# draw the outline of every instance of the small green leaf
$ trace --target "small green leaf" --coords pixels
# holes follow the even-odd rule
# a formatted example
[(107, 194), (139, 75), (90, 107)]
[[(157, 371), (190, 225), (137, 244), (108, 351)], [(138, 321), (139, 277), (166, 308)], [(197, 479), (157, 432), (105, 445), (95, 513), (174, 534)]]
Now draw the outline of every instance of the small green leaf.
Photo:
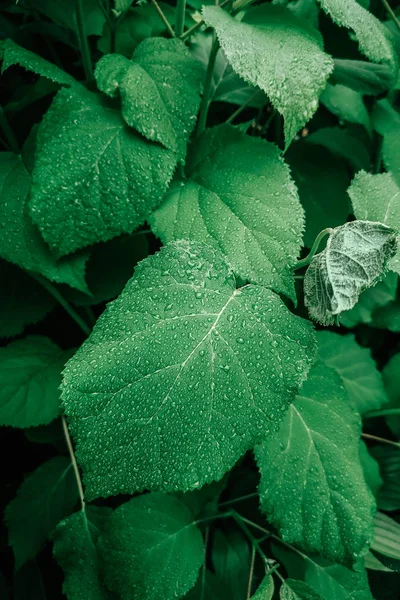
[(31, 219), (28, 208), (28, 200), (30, 189), (31, 179), (22, 157), (9, 153), (0, 153), (0, 230), (2, 234), (0, 238), (0, 256), (5, 259), (29, 271), (42, 274), (49, 279), (58, 283), (64, 283), (83, 292), (88, 292), (85, 280), (85, 264), (88, 258), (87, 253), (82, 253), (59, 260), (51, 253)]
[(400, 525), (395, 520), (381, 512), (377, 512), (374, 518), (374, 536), (371, 545), (371, 550), (375, 551), (382, 555), (395, 559), (400, 560)]
[(335, 59), (334, 62), (335, 67), (330, 79), (330, 83), (343, 85), (351, 88), (357, 92), (368, 95), (378, 95), (392, 88), (395, 82), (395, 77), (392, 69), (387, 64), (375, 64), (364, 61), (341, 59)]
[(5, 425), (22, 428), (31, 427), (49, 423), (60, 414), (60, 393), (61, 373), (67, 359), (71, 356), (71, 352), (61, 351), (59, 347), (46, 337), (32, 336), (16, 341), (0, 349), (0, 425)]
[(383, 275), (388, 263), (397, 250), (397, 243), (394, 230), (381, 223), (366, 221), (354, 221), (331, 230), (325, 250), (315, 256), (305, 274), (304, 283), (305, 303), (312, 318), (324, 325), (332, 324), (335, 320), (335, 316), (354, 307), (362, 291), (374, 285)]
[(196, 123), (196, 117), (200, 102), (199, 92), (201, 80), (201, 71), (198, 64), (190, 55), (182, 41), (175, 39), (149, 38), (141, 43), (136, 49), (131, 60), (117, 54), (107, 54), (96, 65), (95, 76), (99, 90), (112, 97), (120, 94), (122, 106), (122, 115), (127, 124), (150, 140), (159, 142), (178, 155), (178, 160), (184, 160), (187, 143)]
[(335, 333), (326, 331), (319, 331), (317, 335), (319, 352), (319, 357), (323, 363), (337, 372), (341, 378), (344, 386), (348, 393), (350, 401), (360, 414), (381, 408), (388, 401), (385, 392), (381, 374), (378, 370), (375, 362), (372, 357), (369, 349), (361, 347), (357, 342), (354, 335), (339, 335)]
[[(385, 389), (390, 403), (384, 408), (389, 409), (400, 409), (400, 353), (398, 353), (393, 355), (389, 361), (385, 366), (382, 373)], [(400, 414), (389, 416), (386, 419), (388, 425), (395, 435), (397, 439), (400, 439)]]
[(319, 595), (315, 590), (305, 583), (301, 581), (292, 579), (287, 579), (282, 585), (280, 589), (280, 600), (323, 600), (322, 596)]
[(252, 595), (251, 600), (272, 600), (274, 592), (274, 583), (272, 575), (266, 575), (263, 579), (260, 585), (253, 596)]
[(360, 459), (363, 470), (366, 483), (376, 499), (378, 498), (383, 481), (381, 477), (380, 472), (379, 465), (376, 459), (370, 454), (368, 449), (364, 441), (360, 439)]
[(277, 295), (265, 288), (251, 285), (235, 290), (235, 277), (219, 252), (199, 243), (175, 242), (165, 247), (157, 254), (141, 262), (119, 298), (110, 304), (98, 321), (89, 339), (66, 365), (63, 387), (63, 402), (77, 446), (77, 457), (83, 469), (87, 495), (91, 498), (148, 489), (152, 490), (187, 491), (220, 478), (258, 440), (277, 427), (283, 413), (307, 374), (315, 350), (312, 326), (288, 311)]
[(130, 600), (142, 598), (148, 600), (170, 600), (181, 597), (195, 584), (200, 567), (204, 559), (204, 546), (202, 536), (185, 504), (179, 501), (176, 497), (157, 493), (135, 497), (116, 509), (107, 522), (99, 541), (99, 549), (102, 560), (105, 581), (110, 590), (118, 594), (121, 600)]
[(377, 499), (378, 506), (381, 510), (388, 511), (400, 510), (400, 452), (398, 448), (386, 445), (375, 445), (371, 450), (372, 455), (378, 462), (383, 483)]
[(373, 115), (373, 121), (375, 129), (383, 136), (382, 153), (383, 161), (387, 171), (390, 171), (398, 186), (400, 185), (400, 115), (390, 104), (387, 100), (381, 100), (375, 104)]
[(381, 63), (386, 63), (394, 68), (398, 65), (393, 45), (388, 32), (382, 23), (372, 14), (367, 10), (361, 6), (357, 0), (319, 0), (321, 7), (332, 19), (336, 23), (340, 26), (346, 27), (353, 30), (358, 41), (360, 49), (368, 58), (374, 62)]
[(106, 600), (111, 599), (111, 594), (101, 582), (99, 559), (97, 553), (97, 541), (100, 534), (98, 519), (98, 513), (102, 511), (108, 514), (109, 508), (87, 507), (85, 512), (81, 511), (73, 514), (59, 523), (52, 537), (54, 542), (53, 553), (56, 560), (64, 572), (63, 592), (69, 600)]
[[(355, 135), (353, 131), (339, 127), (328, 127), (321, 128), (307, 136), (306, 142), (326, 147), (335, 155), (346, 159), (356, 172), (361, 169), (369, 169), (371, 162), (370, 154), (368, 149), (365, 145), (365, 140), (361, 139)], [(325, 193), (330, 190), (330, 185), (325, 189)]]
[(359, 440), (361, 421), (357, 413), (350, 406), (339, 376), (323, 364), (313, 368), (298, 397), (291, 406), (278, 432), (266, 439), (256, 450), (256, 457), (261, 472), (260, 493), (261, 505), (269, 521), (277, 527), (284, 541), (295, 544), (307, 552), (316, 552), (331, 560), (350, 565), (366, 552), (372, 535), (372, 518), (375, 507), (372, 495), (366, 485), (360, 462), (359, 451)]
[(61, 256), (93, 243), (106, 241), (123, 233), (129, 233), (139, 226), (159, 204), (172, 176), (176, 161), (172, 152), (145, 140), (126, 125), (118, 111), (103, 105), (98, 97), (87, 92), (79, 94), (62, 88), (44, 117), (38, 131), (36, 161), (32, 176), (32, 187), (29, 205), (33, 220), (39, 228), (43, 237), (55, 253)]
[(398, 281), (398, 275), (391, 270), (383, 279), (374, 286), (368, 289), (361, 294), (355, 306), (349, 311), (343, 312), (340, 316), (340, 323), (346, 327), (352, 328), (360, 324), (375, 325), (375, 320), (376, 314), (380, 312), (380, 308), (383, 311), (395, 300)]
[(5, 519), (9, 534), (9, 544), (13, 549), (15, 557), (15, 568), (19, 569), (24, 563), (35, 557), (60, 520), (66, 517), (72, 510), (78, 499), (78, 491), (75, 478), (70, 460), (64, 457), (58, 456), (45, 462), (25, 479), (14, 498), (8, 505), (5, 512)]
[[(224, 125), (209, 130), (191, 146), (188, 157), (186, 173), (189, 178), (172, 184), (162, 205), (150, 218), (152, 229), (165, 243), (172, 240), (187, 239), (204, 242), (220, 249), (239, 276), (252, 282), (266, 285), (295, 299), (293, 278), (288, 265), (293, 265), (299, 253), (303, 226), (303, 213), (289, 169), (275, 146), (263, 140), (249, 137), (230, 126)], [(252, 209), (248, 210), (250, 200)]]
[[(250, 549), (248, 541), (241, 532), (235, 529), (225, 530), (226, 531), (217, 530), (213, 537), (212, 554), (211, 558), (214, 571), (225, 588), (226, 596), (232, 600), (243, 600), (247, 593), (251, 558)], [(233, 572), (236, 575), (232, 577)]]
[[(355, 216), (359, 219), (367, 219), (373, 221), (378, 221), (397, 230), (400, 230), (400, 189), (392, 178), (390, 174), (386, 173), (382, 174), (372, 174), (361, 171), (354, 178), (348, 191), (350, 197), (352, 202)], [(400, 274), (400, 248), (389, 263), (388, 267)]]
[(203, 7), (203, 15), (206, 23), (214, 27), (217, 33), (219, 41), (233, 69), (248, 82), (261, 88), (267, 94), (276, 110), (284, 117), (286, 148), (298, 131), (314, 114), (318, 106), (318, 99), (333, 68), (333, 60), (322, 50), (322, 40), (320, 34), (304, 19), (299, 18), (287, 9), (278, 6), (262, 5), (248, 11), (240, 22), (218, 7)]
[(42, 285), (25, 272), (17, 267), (7, 262), (0, 259), (0, 280), (7, 293), (0, 294), (0, 338), (5, 337), (12, 337), (22, 333), (27, 325), (35, 323), (41, 320), (55, 307), (56, 303), (55, 299), (44, 289)]
[(55, 65), (46, 60), (40, 56), (18, 45), (10, 39), (1, 42), (0, 47), (0, 59), (2, 63), (1, 71), (2, 75), (10, 66), (18, 65), (29, 71), (31, 71), (56, 83), (68, 86), (79, 86), (78, 82), (70, 75)]
[(320, 98), (321, 103), (331, 112), (338, 117), (341, 121), (345, 121), (362, 125), (371, 136), (372, 130), (371, 120), (367, 109), (364, 103), (362, 94), (342, 85), (334, 85), (328, 84)]

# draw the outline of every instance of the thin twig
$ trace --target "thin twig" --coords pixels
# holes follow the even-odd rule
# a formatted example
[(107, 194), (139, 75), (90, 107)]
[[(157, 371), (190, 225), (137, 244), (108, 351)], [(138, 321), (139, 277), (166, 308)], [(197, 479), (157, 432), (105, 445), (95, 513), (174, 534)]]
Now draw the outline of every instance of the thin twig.
[(259, 89), (253, 94), (226, 120), (226, 123), (232, 123), (236, 118), (236, 117), (240, 115), (244, 109), (248, 107), (251, 102), (257, 97), (262, 90)]
[(385, 7), (391, 18), (399, 30), (400, 30), (400, 22), (393, 10), (389, 4), (387, 0), (382, 0), (383, 4)]
[(258, 496), (258, 492), (255, 492), (242, 496), (229, 500), (219, 503), (218, 502), (218, 507), (221, 507), (239, 502)]
[(400, 408), (394, 408), (390, 409), (385, 409), (373, 411), (363, 414), (363, 418), (372, 418), (376, 417), (387, 416), (400, 415)]
[(246, 599), (249, 600), (251, 597), (252, 584), (254, 571), (256, 549), (254, 544), (252, 544), (251, 564), (250, 565), (249, 578), (248, 583), (247, 594)]
[(363, 433), (362, 434), (363, 438), (379, 442), (389, 445), (392, 445), (398, 448), (400, 448), (400, 442), (397, 442), (383, 438), (374, 435)]
[(332, 232), (332, 228), (326, 228), (320, 232), (316, 238), (310, 251), (308, 255), (303, 259), (298, 261), (294, 267), (295, 271), (305, 266), (309, 265), (312, 259), (316, 253), (319, 247), (320, 243), (324, 237)]
[(175, 37), (175, 33), (171, 25), (156, 0), (151, 0), (152, 3), (159, 15), (166, 27), (171, 36), (171, 37)]
[(83, 487), (73, 447), (71, 439), (69, 433), (67, 424), (64, 416), (61, 417), (62, 421), (63, 429), (73, 468), (75, 476), (79, 494), (81, 504), (81, 508), (84, 513), (85, 511), (85, 503)]
[[(194, 25), (186, 31), (181, 34), (180, 39), (183, 40), (187, 39), (189, 37), (205, 24), (205, 23), (204, 19), (202, 19), (199, 21)], [(227, 5), (232, 1), (230, 0), (225, 0), (218, 6), (221, 8), (225, 7)]]

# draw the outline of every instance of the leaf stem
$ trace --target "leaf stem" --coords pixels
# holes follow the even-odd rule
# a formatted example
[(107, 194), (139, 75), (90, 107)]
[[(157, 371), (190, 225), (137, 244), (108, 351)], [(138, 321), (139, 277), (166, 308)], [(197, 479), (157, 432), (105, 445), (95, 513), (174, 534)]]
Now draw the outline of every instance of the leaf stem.
[(85, 26), (85, 19), (83, 11), (83, 0), (76, 0), (76, 18), (78, 29), (79, 36), (78, 34), (80, 48), (82, 59), (83, 66), (87, 83), (91, 84), (94, 83), (94, 77), (93, 68), (91, 60), (90, 52)]
[(156, 0), (151, 0), (151, 2), (155, 8), (158, 14), (162, 20), (171, 36), (171, 37), (175, 37), (175, 33), (172, 27), (161, 8)]
[(235, 503), (243, 501), (258, 496), (258, 492), (255, 492), (242, 496), (229, 500), (219, 503), (218, 502), (218, 507), (221, 507), (231, 505)]
[(205, 532), (204, 547), (204, 558), (202, 567), (201, 584), (201, 593), (200, 600), (204, 600), (205, 587), (206, 567), (206, 562), (208, 546), (209, 536), (209, 531), (210, 529), (208, 525)]
[(400, 448), (400, 442), (397, 442), (373, 435), (365, 433), (361, 433), (363, 438), (379, 442), (389, 445), (392, 445), (398, 448)]
[(200, 109), (197, 131), (197, 135), (199, 135), (205, 130), (206, 126), (207, 117), (210, 101), (210, 95), (212, 79), (215, 63), (216, 57), (219, 50), (219, 43), (217, 39), (215, 32), (214, 37), (210, 53), (204, 86), (203, 94), (201, 102)]
[(270, 561), (261, 548), (260, 543), (252, 534), (248, 528), (245, 523), (249, 521), (238, 513), (232, 510), (232, 517), (238, 525), (242, 530), (251, 543), (252, 545), (263, 560), (264, 564), (269, 565)]
[(249, 600), (251, 597), (251, 592), (253, 579), (254, 569), (256, 550), (256, 549), (254, 545), (252, 545), (252, 549), (251, 560), (249, 575), (248, 583), (246, 600)]
[(75, 310), (62, 295), (57, 288), (53, 285), (44, 277), (38, 274), (31, 273), (31, 276), (35, 279), (53, 296), (87, 336), (91, 334), (91, 329), (78, 313)]
[(0, 127), (3, 132), (7, 142), (12, 152), (19, 155), (19, 145), (12, 129), (5, 114), (4, 110), (2, 106), (0, 106)]
[[(185, 32), (184, 32), (180, 35), (180, 39), (183, 41), (197, 31), (200, 27), (204, 25), (205, 23), (204, 19), (201, 19), (201, 20), (191, 27)], [(218, 7), (222, 8), (231, 3), (231, 0), (223, 0), (225, 1), (218, 5), (220, 6)]]
[(175, 33), (176, 37), (182, 36), (184, 29), (185, 20), (186, 6), (186, 0), (177, 0), (176, 10), (175, 29)]
[(236, 117), (240, 115), (244, 109), (248, 107), (251, 102), (256, 98), (261, 91), (259, 88), (255, 93), (250, 96), (236, 111), (226, 120), (226, 123), (232, 123), (236, 118)]
[(389, 14), (391, 18), (399, 30), (400, 30), (400, 22), (395, 13), (389, 4), (390, 3), (386, 0), (382, 0), (382, 2), (384, 6)]
[(316, 253), (323, 238), (328, 235), (333, 231), (332, 228), (326, 228), (319, 233), (315, 240), (311, 249), (309, 253), (305, 258), (298, 261), (294, 268), (296, 270), (301, 268), (310, 264), (312, 259)]
[(85, 507), (86, 507), (82, 482), (77, 463), (74, 451), (67, 424), (64, 415), (61, 416), (62, 421), (63, 429), (66, 441), (75, 475), (77, 485), (81, 504), (81, 509), (85, 514)]
[(373, 411), (367, 413), (363, 415), (363, 418), (369, 419), (370, 418), (385, 416), (389, 416), (396, 415), (400, 416), (400, 408), (393, 408), (391, 409), (385, 409)]

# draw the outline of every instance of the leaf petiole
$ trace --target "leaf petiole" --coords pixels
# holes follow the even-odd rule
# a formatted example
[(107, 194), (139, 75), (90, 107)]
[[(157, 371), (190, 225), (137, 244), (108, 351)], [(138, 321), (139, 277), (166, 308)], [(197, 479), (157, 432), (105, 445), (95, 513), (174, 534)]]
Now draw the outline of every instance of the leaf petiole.
[(91, 60), (90, 51), (87, 37), (86, 32), (85, 23), (85, 19), (83, 11), (83, 0), (76, 0), (76, 18), (78, 29), (78, 35), (82, 59), (83, 67), (85, 72), (85, 76), (88, 84), (94, 83), (94, 77), (93, 68)]
[(61, 417), (63, 429), (64, 434), (69, 452), (75, 476), (79, 494), (81, 505), (81, 509), (85, 514), (85, 508), (86, 506), (84, 496), (83, 486), (74, 452), (72, 442), (69, 433), (67, 424), (65, 419), (63, 415)]
[(170, 33), (171, 37), (175, 37), (175, 33), (172, 27), (161, 8), (156, 0), (151, 0), (151, 1), (157, 12), (167, 28), (168, 32)]
[(321, 242), (325, 236), (330, 234), (333, 231), (332, 228), (326, 228), (319, 233), (315, 240), (309, 253), (305, 258), (298, 261), (294, 268), (296, 270), (309, 265), (317, 251)]
[(362, 438), (367, 439), (394, 446), (398, 448), (400, 448), (400, 442), (396, 442), (388, 439), (373, 435), (365, 433), (362, 433)]
[(176, 37), (182, 36), (184, 29), (185, 20), (186, 4), (186, 0), (177, 0), (176, 9), (175, 29), (175, 33)]
[(214, 32), (214, 36), (209, 58), (205, 81), (204, 86), (203, 95), (200, 107), (199, 118), (198, 122), (197, 135), (199, 135), (206, 129), (207, 116), (210, 103), (210, 97), (212, 78), (216, 59), (219, 49), (219, 43), (215, 33)]

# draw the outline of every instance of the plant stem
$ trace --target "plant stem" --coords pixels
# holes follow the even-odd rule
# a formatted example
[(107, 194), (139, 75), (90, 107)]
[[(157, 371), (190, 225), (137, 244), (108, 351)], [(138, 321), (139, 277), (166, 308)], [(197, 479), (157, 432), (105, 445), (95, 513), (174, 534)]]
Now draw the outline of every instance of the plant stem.
[(206, 127), (207, 115), (210, 102), (209, 98), (210, 96), (211, 86), (216, 57), (219, 49), (219, 45), (215, 32), (214, 37), (210, 53), (206, 75), (204, 86), (203, 94), (201, 103), (200, 108), (199, 118), (197, 130), (197, 135), (199, 135), (203, 132)]
[[(180, 39), (184, 40), (189, 37), (202, 26), (206, 23), (205, 22), (204, 19), (202, 19), (194, 25), (185, 32), (181, 34)], [(232, 1), (230, 0), (223, 0), (225, 1), (218, 5), (221, 9), (227, 5)]]
[(177, 0), (176, 10), (175, 29), (175, 33), (176, 37), (182, 36), (184, 29), (185, 20), (186, 6), (186, 0)]
[(251, 543), (252, 545), (263, 560), (264, 564), (268, 565), (270, 562), (268, 558), (263, 551), (260, 546), (259, 542), (252, 534), (245, 524), (248, 520), (243, 517), (239, 514), (234, 511), (232, 513), (232, 517), (235, 521), (242, 530)]
[(389, 416), (396, 415), (400, 416), (400, 408), (395, 408), (391, 409), (384, 409), (380, 410), (372, 411), (363, 415), (363, 418), (371, 418), (385, 416)]
[(316, 253), (319, 247), (320, 243), (324, 237), (332, 232), (332, 228), (326, 228), (320, 232), (316, 238), (310, 251), (308, 255), (303, 259), (298, 261), (294, 268), (296, 270), (297, 270), (305, 266), (309, 265), (312, 259)]
[(257, 97), (260, 92), (261, 94), (261, 90), (259, 89), (253, 94), (226, 120), (226, 123), (232, 123), (236, 118), (236, 117), (240, 115), (244, 109), (248, 107), (251, 102)]
[(229, 505), (242, 501), (258, 496), (258, 492), (254, 492), (246, 495), (235, 498), (234, 499), (225, 501), (221, 503), (218, 503), (218, 507), (226, 506)]
[(398, 448), (400, 448), (400, 442), (397, 442), (383, 438), (374, 435), (363, 433), (362, 434), (363, 438), (379, 442), (389, 445), (392, 445)]
[(63, 429), (71, 460), (77, 484), (81, 505), (81, 510), (85, 513), (85, 503), (83, 487), (82, 482), (79, 471), (71, 439), (69, 433), (67, 424), (65, 419), (63, 415), (61, 417), (62, 421)]
[(83, 0), (76, 0), (76, 19), (78, 28), (80, 49), (82, 58), (83, 66), (87, 83), (92, 84), (94, 81), (94, 76), (89, 47), (87, 36), (86, 37), (85, 20), (83, 10)]
[(151, 0), (152, 3), (166, 27), (171, 36), (171, 37), (175, 37), (175, 33), (171, 25), (156, 0)]
[(77, 324), (87, 336), (91, 334), (91, 329), (78, 313), (75, 310), (62, 295), (56, 287), (50, 283), (47, 279), (40, 275), (31, 273), (31, 276), (39, 282), (59, 303)]
[(399, 30), (400, 30), (400, 22), (393, 10), (389, 4), (390, 3), (386, 0), (382, 0), (383, 4), (385, 7), (391, 18), (396, 25)]
[(256, 549), (254, 545), (252, 545), (252, 549), (251, 562), (250, 567), (248, 584), (246, 600), (249, 600), (251, 597), (251, 593), (252, 585), (254, 570), (255, 557)]
[(207, 550), (209, 538), (209, 525), (206, 529), (205, 533), (204, 546), (204, 558), (202, 567), (202, 571), (201, 582), (202, 580), (201, 593), (200, 600), (205, 600), (204, 598), (205, 586), (206, 566)]
[(19, 145), (12, 129), (5, 114), (4, 110), (2, 106), (0, 106), (0, 127), (3, 132), (7, 142), (10, 148), (13, 153), (19, 154)]

